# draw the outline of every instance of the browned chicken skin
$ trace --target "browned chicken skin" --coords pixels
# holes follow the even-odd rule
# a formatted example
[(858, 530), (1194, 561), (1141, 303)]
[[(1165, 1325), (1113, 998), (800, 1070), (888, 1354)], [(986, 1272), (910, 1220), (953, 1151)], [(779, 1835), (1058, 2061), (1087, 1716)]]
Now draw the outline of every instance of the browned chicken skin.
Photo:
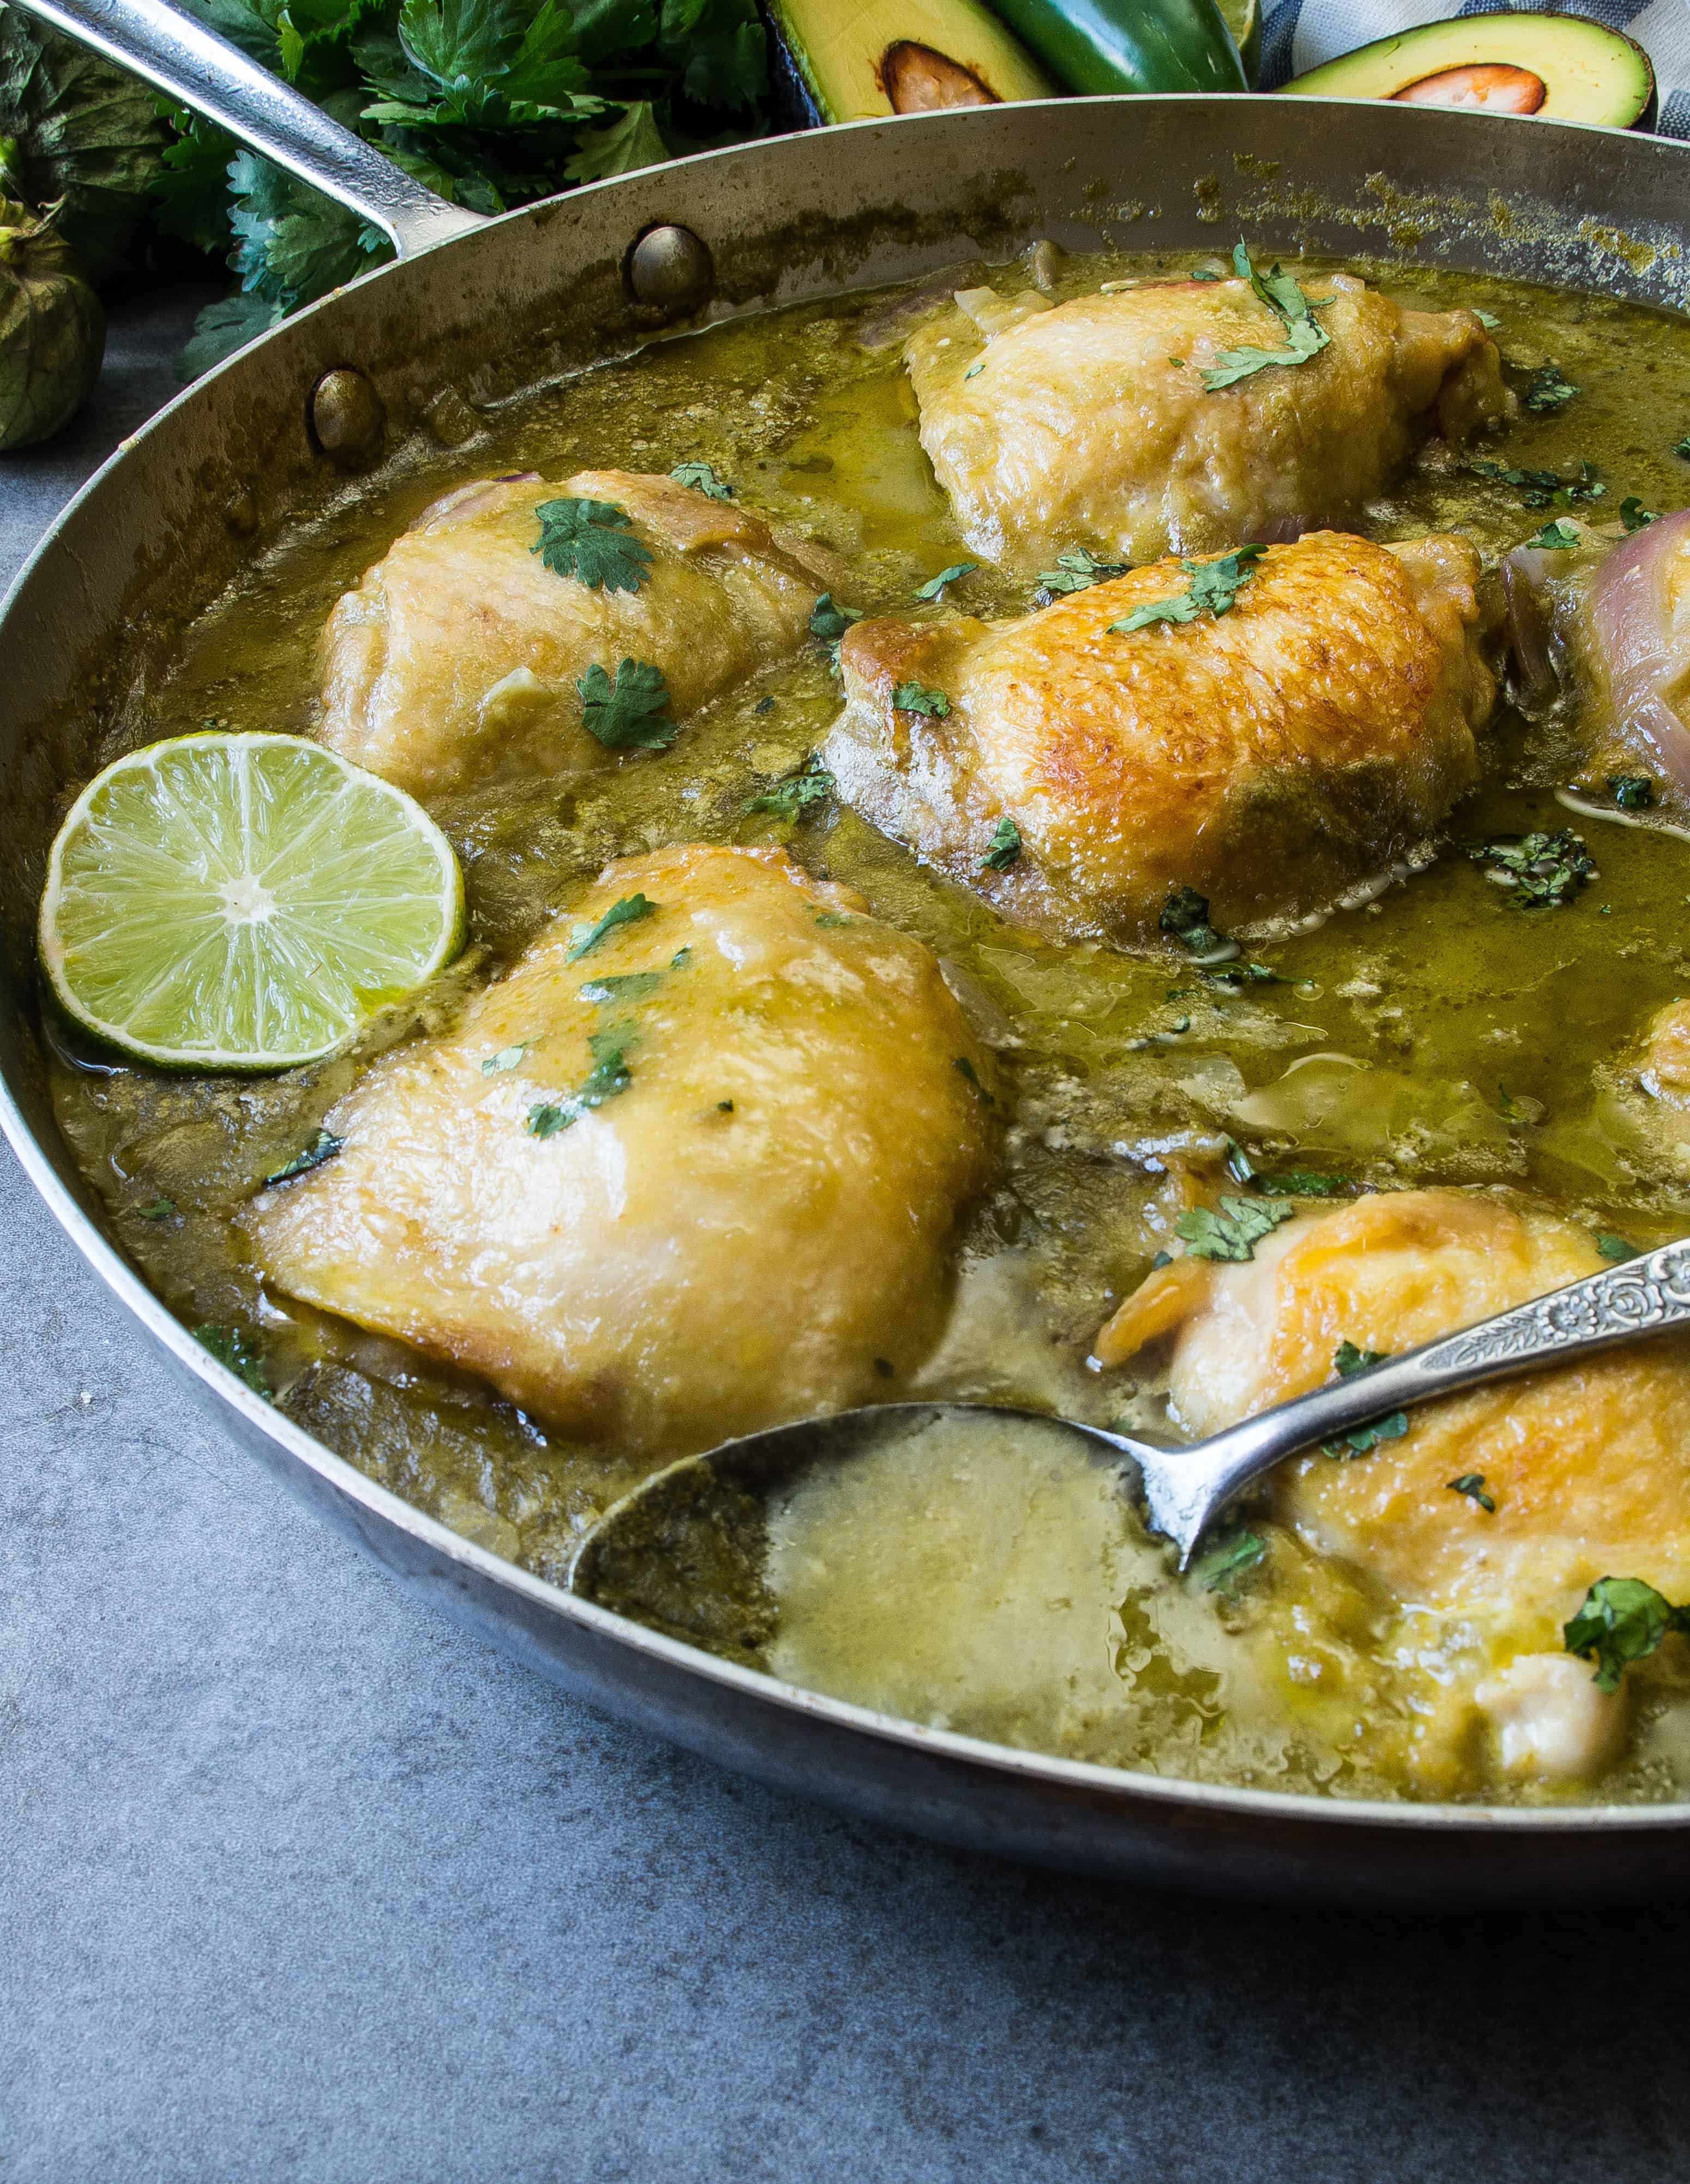
[[(919, 625), (889, 619), (859, 623), (840, 645), (846, 707), (825, 749), (843, 794), (877, 824), (1016, 919), (1059, 939), (1102, 937), (1128, 945), (1152, 939), (1170, 890), (1195, 886), (1224, 926), (1319, 910), (1425, 838), (1476, 775), (1475, 732), (1489, 716), (1495, 682), (1481, 658), (1477, 553), (1463, 539), (1438, 536), (1387, 548), (1347, 534), (1318, 533), (1269, 550), (1226, 615), (1116, 634), (1110, 627), (1141, 605), (1185, 592), (1191, 578), (1178, 561), (1163, 562), (1065, 598), (1037, 614), (994, 625), (961, 616)], [(1023, 853), (1001, 874), (982, 869), (985, 851), (1005, 816), (1018, 828)], [(942, 694), (950, 708), (941, 717), (894, 706), (896, 689), (911, 682)]]
[[(1314, 1547), (1364, 1570), (1408, 1606), (1473, 1624), (1489, 1657), (1471, 1697), (1498, 1730), (1503, 1766), (1546, 1776), (1589, 1776), (1612, 1755), (1625, 1720), (1621, 1702), (1603, 1702), (1587, 1665), (1561, 1650), (1561, 1628), (1595, 1580), (1609, 1574), (1640, 1577), (1675, 1601), (1690, 1597), (1690, 1341), (1669, 1335), (1626, 1351), (1416, 1408), (1403, 1435), (1339, 1458), (1318, 1451), (1285, 1463), (1272, 1481), (1274, 1513)], [(1180, 1256), (1151, 1275), (1101, 1332), (1095, 1348), (1105, 1366), (1123, 1363), (1149, 1341), (1172, 1333), (1171, 1396), (1181, 1422), (1199, 1436), (1324, 1384), (1341, 1343), (1385, 1353), (1407, 1349), (1598, 1271), (1604, 1263), (1587, 1228), (1479, 1195), (1431, 1190), (1371, 1195), (1323, 1214), (1299, 1216), (1256, 1245), (1250, 1262), (1229, 1266)], [(1451, 1481), (1476, 1474), (1496, 1506), (1488, 1513)]]
[(1459, 439), (1511, 414), (1496, 348), (1471, 311), (1407, 311), (1352, 276), (1307, 276), (1304, 293), (1334, 300), (1316, 315), (1331, 345), (1306, 362), (1266, 369), (1212, 393), (1202, 377), (1226, 351), (1284, 348), (1285, 326), (1243, 281), (1146, 282), (1043, 309), (970, 303), (975, 291), (918, 329), (905, 348), (921, 410), (920, 438), (973, 551), (1028, 577), (1051, 565), (1061, 550), (1085, 547), (1107, 561), (1138, 561), (1174, 549), (1192, 553), (1351, 521), (1395, 478), (1429, 430)]
[[(473, 1369), (548, 1425), (652, 1453), (700, 1448), (764, 1424), (865, 1401), (918, 1363), (944, 1316), (945, 1256), (957, 1208), (985, 1182), (996, 1134), (987, 1063), (926, 948), (872, 916), (849, 890), (811, 880), (780, 852), (689, 844), (612, 865), (580, 905), (472, 1001), (452, 1032), (383, 1056), (327, 1119), (345, 1149), (312, 1173), (259, 1195), (246, 1219), (258, 1261), (278, 1289)], [(650, 909), (577, 956), (583, 937), (613, 904), (644, 895)], [(598, 1068), (600, 1097), (572, 1108)]]
[[(624, 657), (648, 662), (662, 671), (678, 721), (800, 642), (819, 592), (843, 575), (826, 551), (665, 477), (600, 470), (549, 484), (533, 478), (478, 482), (436, 502), (335, 606), (323, 634), (321, 738), (344, 756), (424, 798), (527, 775), (579, 773), (613, 757), (583, 727), (578, 681), (595, 662), (612, 677)], [(553, 572), (533, 549), (541, 534), (535, 506), (560, 497), (595, 500), (622, 508), (654, 560), (638, 591), (609, 591)]]

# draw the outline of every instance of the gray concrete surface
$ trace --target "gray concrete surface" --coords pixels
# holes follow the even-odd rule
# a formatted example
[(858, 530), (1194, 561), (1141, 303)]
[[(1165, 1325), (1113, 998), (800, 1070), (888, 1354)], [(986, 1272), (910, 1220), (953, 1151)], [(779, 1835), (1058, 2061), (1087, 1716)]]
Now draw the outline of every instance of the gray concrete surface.
[[(565, 1699), (399, 1596), (383, 1572), (311, 1521), (200, 1420), (0, 1157), (0, 2177), (19, 2184), (300, 2179), (313, 2184), (783, 2184), (808, 2178), (909, 2184), (1643, 2184), (1690, 2168), (1685, 1900), (1639, 1910), (1436, 1919), (1249, 1908), (1120, 1892), (962, 1858), (787, 1802), (628, 1732)], [(14, 563), (85, 470), (171, 388), (166, 364), (189, 312), (122, 315), (97, 409), (59, 448), (0, 465), (0, 555)]]

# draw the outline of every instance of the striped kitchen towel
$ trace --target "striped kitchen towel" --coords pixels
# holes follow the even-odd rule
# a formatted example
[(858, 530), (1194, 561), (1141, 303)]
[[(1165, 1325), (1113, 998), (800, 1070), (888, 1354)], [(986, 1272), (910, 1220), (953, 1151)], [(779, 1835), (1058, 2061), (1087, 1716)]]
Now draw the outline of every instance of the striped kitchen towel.
[[(1380, 37), (1446, 17), (1503, 11), (1509, 0), (1471, 0), (1453, 11), (1444, 0), (1265, 0), (1261, 88), (1276, 89), (1291, 78)], [(1658, 134), (1690, 140), (1690, 0), (1577, 0), (1577, 4), (1552, 11), (1580, 15), (1624, 31), (1647, 51), (1656, 71), (1659, 103)]]

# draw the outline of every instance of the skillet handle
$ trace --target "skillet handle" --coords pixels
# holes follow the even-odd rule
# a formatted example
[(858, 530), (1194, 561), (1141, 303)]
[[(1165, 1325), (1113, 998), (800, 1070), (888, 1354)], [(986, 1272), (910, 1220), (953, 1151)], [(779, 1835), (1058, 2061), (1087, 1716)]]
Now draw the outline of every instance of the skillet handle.
[(484, 217), (444, 201), (253, 59), (164, 0), (21, 0), (29, 11), (227, 130), (246, 145), (382, 229), (403, 259), (480, 226)]

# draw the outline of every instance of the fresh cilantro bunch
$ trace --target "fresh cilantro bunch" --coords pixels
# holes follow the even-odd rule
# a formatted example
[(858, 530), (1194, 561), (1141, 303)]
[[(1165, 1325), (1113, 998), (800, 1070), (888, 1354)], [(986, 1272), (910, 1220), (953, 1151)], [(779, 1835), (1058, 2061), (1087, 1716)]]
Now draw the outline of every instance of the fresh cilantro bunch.
[[(767, 77), (765, 36), (754, 0), (181, 0), (188, 10), (444, 198), (488, 214), (717, 142), (763, 134)], [(158, 109), (170, 137), (153, 187), (159, 226), (209, 251), (229, 251), (239, 294), (206, 310), (181, 362), (185, 376), (204, 370), (286, 313), (329, 292), (390, 252), (383, 236), (265, 161), (237, 149), (226, 133), (162, 100)]]

